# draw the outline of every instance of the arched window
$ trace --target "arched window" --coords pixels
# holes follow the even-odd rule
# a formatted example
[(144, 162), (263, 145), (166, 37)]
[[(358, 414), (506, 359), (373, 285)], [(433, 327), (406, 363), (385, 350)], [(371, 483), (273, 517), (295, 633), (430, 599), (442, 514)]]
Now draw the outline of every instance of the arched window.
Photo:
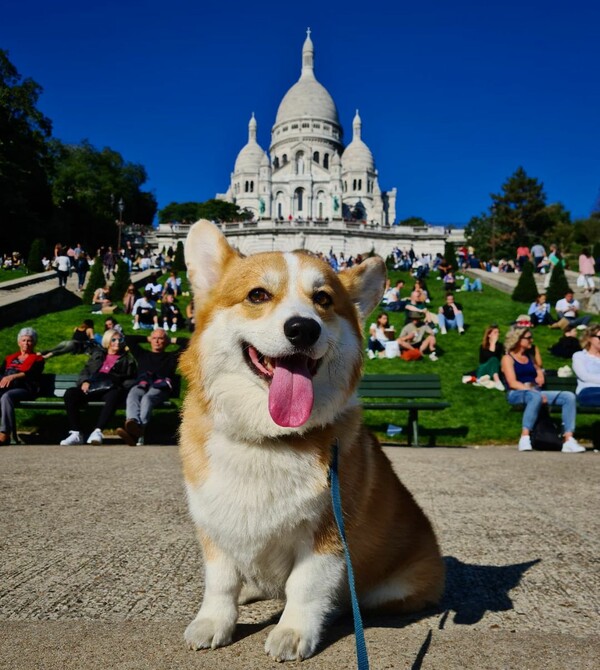
[(273, 162), (273, 167), (276, 169), (280, 168), (279, 167), (279, 159), (278, 157), (274, 157)]
[(329, 167), (329, 154), (325, 153), (323, 157), (323, 167), (326, 169), (330, 168)]
[(357, 181), (355, 178), (353, 181), (353, 191), (356, 191), (357, 189)]
[(245, 192), (248, 192), (249, 190), (249, 182), (247, 181), (245, 181)]
[(318, 164), (320, 161), (320, 156), (318, 151), (315, 151), (313, 154), (313, 161)]
[(283, 154), (282, 157), (282, 163), (283, 165), (287, 164), (288, 161), (287, 154)]
[(294, 194), (294, 210), (296, 214), (301, 214), (303, 211), (303, 195), (304, 189), (298, 187)]
[(250, 181), (250, 192), (253, 192), (254, 190), (254, 181), (252, 181), (254, 180)]
[(358, 182), (358, 189), (359, 191), (362, 190), (362, 179), (359, 179)]

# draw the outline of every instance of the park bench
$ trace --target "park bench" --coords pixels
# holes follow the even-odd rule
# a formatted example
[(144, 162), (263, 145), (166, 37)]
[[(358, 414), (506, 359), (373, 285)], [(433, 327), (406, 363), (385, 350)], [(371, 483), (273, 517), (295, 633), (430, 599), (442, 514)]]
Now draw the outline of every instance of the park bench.
[(363, 408), (369, 410), (397, 410), (408, 411), (408, 422), (407, 431), (408, 443), (419, 447), (418, 422), (418, 411), (439, 411), (450, 407), (450, 403), (441, 400), (442, 395), (440, 375), (432, 374), (383, 374), (381, 375), (365, 375), (361, 380), (357, 392), (362, 401)]
[[(55, 410), (64, 411), (65, 407), (63, 398), (67, 389), (77, 385), (78, 374), (65, 374), (43, 373), (40, 380), (40, 392), (35, 399), (21, 401), (16, 405), (16, 409), (44, 410)], [(170, 398), (154, 409), (179, 409), (177, 404), (172, 401), (180, 396), (181, 384), (180, 376), (175, 376), (174, 381), (174, 387)], [(88, 402), (88, 407), (102, 407), (105, 402), (101, 399)], [(13, 440), (18, 443), (17, 430), (15, 425)]]
[[(546, 371), (546, 383), (544, 387), (545, 390), (558, 391), (570, 391), (575, 393), (577, 384), (577, 379), (575, 376), (569, 377), (558, 377), (554, 371)], [(594, 407), (582, 406), (577, 402), (577, 414), (600, 414), (600, 407)], [(552, 405), (549, 409), (553, 412), (560, 412), (561, 408), (557, 405)]]

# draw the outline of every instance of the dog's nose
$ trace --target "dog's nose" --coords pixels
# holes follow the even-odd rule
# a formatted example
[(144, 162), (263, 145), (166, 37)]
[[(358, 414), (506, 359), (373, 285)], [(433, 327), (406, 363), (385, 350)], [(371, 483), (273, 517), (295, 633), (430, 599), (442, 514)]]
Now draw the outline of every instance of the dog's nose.
[(299, 348), (306, 348), (312, 346), (317, 340), (321, 332), (321, 327), (318, 322), (311, 318), (299, 317), (292, 317), (285, 322), (284, 327), (284, 332), (290, 343)]

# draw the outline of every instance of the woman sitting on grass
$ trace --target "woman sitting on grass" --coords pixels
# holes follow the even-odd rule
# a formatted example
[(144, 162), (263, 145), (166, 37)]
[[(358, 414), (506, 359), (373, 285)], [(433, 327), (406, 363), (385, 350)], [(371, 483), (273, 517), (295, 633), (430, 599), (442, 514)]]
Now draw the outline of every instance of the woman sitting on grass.
[(495, 323), (486, 328), (479, 350), (479, 364), (475, 375), (478, 381), (486, 377), (490, 382), (489, 388), (495, 388), (504, 392), (505, 388), (500, 378), (500, 367), (502, 358), (504, 354), (504, 347), (499, 341), (499, 337), (500, 333), (499, 328)]
[(505, 348), (507, 353), (503, 356), (501, 366), (509, 391), (507, 397), (509, 403), (513, 405), (525, 405), (522, 421), (522, 431), (518, 446), (519, 451), (532, 451), (530, 434), (535, 424), (542, 404), (547, 403), (559, 405), (562, 410), (563, 434), (564, 440), (562, 451), (566, 453), (576, 453), (585, 452), (585, 448), (579, 445), (573, 436), (576, 416), (576, 399), (574, 393), (563, 391), (542, 391), (545, 381), (544, 370), (536, 363), (533, 353), (533, 336), (530, 328), (522, 327), (512, 327), (507, 334), (505, 340)]
[(74, 329), (71, 339), (59, 342), (53, 349), (41, 351), (41, 355), (46, 359), (56, 356), (67, 354), (79, 354), (88, 353), (96, 344), (94, 329), (94, 324), (91, 319), (87, 319)]
[(394, 329), (390, 326), (388, 314), (384, 313), (380, 313), (377, 317), (375, 323), (372, 323), (369, 330), (370, 334), (368, 342), (368, 355), (371, 360), (378, 356), (383, 358), (386, 348), (386, 344), (390, 341), (385, 331)]

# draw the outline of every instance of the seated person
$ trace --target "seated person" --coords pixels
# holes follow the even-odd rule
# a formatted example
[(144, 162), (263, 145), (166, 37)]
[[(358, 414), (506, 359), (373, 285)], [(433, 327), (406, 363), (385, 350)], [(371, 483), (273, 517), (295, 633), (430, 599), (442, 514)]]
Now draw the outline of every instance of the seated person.
[(195, 317), (194, 302), (193, 297), (186, 307), (186, 317), (188, 325), (188, 329), (190, 332), (194, 332), (195, 326)]
[(469, 277), (465, 276), (461, 290), (466, 292), (473, 291), (482, 292), (483, 290), (481, 279), (478, 276), (474, 279), (470, 279)]
[(452, 267), (450, 263), (448, 262), (446, 258), (443, 258), (437, 267), (438, 271), (439, 271), (440, 277), (443, 280), (446, 274), (450, 271), (452, 271)]
[(145, 286), (144, 292), (150, 294), (152, 300), (156, 302), (162, 298), (163, 291), (163, 287), (158, 281), (158, 275), (155, 273), (153, 273), (150, 278), (149, 282)]
[(123, 308), (125, 314), (131, 314), (135, 303), (140, 297), (139, 293), (134, 284), (130, 283), (123, 297)]
[(67, 354), (78, 354), (89, 353), (92, 347), (96, 346), (96, 342), (94, 330), (94, 322), (90, 319), (86, 319), (78, 326), (73, 331), (71, 339), (62, 341), (52, 349), (42, 351), (41, 355), (46, 359), (56, 356)]
[(413, 312), (410, 317), (410, 323), (404, 326), (397, 341), (401, 350), (418, 349), (423, 356), (429, 350), (429, 356), (430, 360), (434, 361), (438, 360), (436, 352), (436, 340), (433, 331), (424, 321), (424, 314), (417, 312)]
[(577, 326), (567, 326), (563, 332), (563, 334), (557, 342), (549, 348), (549, 352), (556, 357), (570, 359), (576, 352), (581, 351), (581, 346), (579, 342), (577, 330)]
[(439, 308), (438, 319), (439, 328), (441, 334), (446, 335), (448, 329), (457, 329), (460, 334), (464, 334), (464, 317), (461, 304), (455, 302), (454, 295), (451, 293), (447, 293), (445, 300), (445, 304)]
[(84, 368), (80, 373), (76, 387), (67, 388), (64, 398), (69, 425), (69, 435), (59, 443), (64, 446), (84, 444), (80, 427), (79, 410), (85, 407), (91, 399), (104, 401), (96, 426), (89, 436), (86, 444), (101, 445), (104, 438), (102, 431), (114, 414), (126, 392), (125, 383), (136, 378), (136, 362), (126, 350), (124, 336), (113, 330), (107, 330), (102, 337), (102, 346), (93, 350)]
[(555, 319), (551, 316), (550, 306), (547, 302), (545, 293), (541, 293), (537, 295), (535, 302), (534, 301), (530, 306), (528, 310), (528, 314), (531, 320), (532, 326), (543, 325), (550, 325), (555, 323)]
[(182, 291), (181, 288), (181, 278), (178, 277), (175, 271), (170, 271), (169, 276), (165, 282), (164, 288), (163, 295), (167, 294), (171, 294), (175, 296), (180, 296)]
[(507, 397), (508, 402), (513, 405), (525, 405), (522, 421), (522, 430), (518, 445), (518, 451), (532, 451), (530, 434), (536, 422), (540, 408), (543, 403), (557, 404), (562, 410), (563, 432), (564, 442), (562, 451), (566, 453), (577, 453), (584, 452), (585, 448), (580, 446), (573, 436), (575, 427), (576, 409), (575, 394), (567, 391), (543, 391), (545, 380), (543, 368), (535, 361), (532, 350), (533, 335), (530, 328), (517, 326), (510, 329), (505, 339), (506, 354), (502, 358), (501, 368), (509, 390)]
[(428, 310), (427, 305), (430, 302), (428, 294), (423, 284), (420, 280), (416, 280), (414, 288), (410, 296), (410, 301), (406, 303), (405, 307), (406, 315), (406, 324), (410, 323), (413, 314), (418, 313), (422, 314), (426, 323), (437, 323), (437, 322), (432, 313)]
[(152, 293), (148, 291), (135, 302), (132, 313), (134, 318), (133, 329), (137, 330), (141, 328), (158, 328), (158, 317), (156, 308), (156, 304), (152, 298)]
[(164, 293), (161, 309), (161, 319), (163, 322), (163, 328), (166, 330), (177, 331), (178, 327), (182, 327), (185, 323), (185, 320), (179, 308), (175, 302), (174, 294), (170, 293)]
[(22, 400), (34, 399), (39, 391), (39, 383), (45, 363), (44, 358), (34, 350), (37, 342), (37, 334), (35, 330), (27, 327), (20, 330), (17, 336), (17, 342), (19, 349), (16, 353), (7, 355), (0, 365), (0, 446), (10, 444), (10, 440), (16, 429), (15, 404)]
[(394, 287), (388, 289), (384, 294), (384, 301), (387, 295), (386, 310), (391, 311), (404, 311), (406, 306), (407, 300), (401, 298), (401, 291), (404, 286), (404, 281), (398, 280)]
[(112, 307), (112, 302), (110, 296), (110, 287), (108, 284), (103, 287), (96, 289), (93, 295), (92, 299), (93, 311), (100, 312), (104, 309)]
[(591, 321), (591, 316), (577, 316), (581, 309), (579, 301), (575, 299), (573, 291), (569, 289), (565, 294), (565, 297), (559, 300), (556, 304), (555, 308), (559, 319), (565, 318), (571, 326), (586, 325)]
[(578, 402), (583, 406), (600, 407), (600, 324), (593, 324), (584, 331), (581, 343), (583, 350), (574, 354), (572, 361), (573, 369), (577, 377), (577, 385), (576, 392)]
[[(185, 339), (177, 350), (167, 352), (166, 349), (170, 343), (178, 343), (174, 337), (170, 341), (165, 330), (158, 327), (147, 338), (139, 336), (131, 336), (126, 338), (127, 343), (137, 362), (138, 370), (137, 384), (128, 391), (126, 403), (126, 420), (123, 428), (116, 429), (118, 434), (127, 445), (143, 445), (145, 429), (151, 418), (153, 409), (169, 398), (173, 390), (173, 385), (180, 354), (190, 341)], [(142, 348), (139, 343), (147, 340), (150, 344), (150, 350)]]
[(369, 330), (370, 334), (368, 342), (368, 355), (370, 359), (374, 359), (378, 354), (382, 358), (386, 348), (386, 344), (390, 341), (386, 333), (386, 330), (390, 331), (394, 327), (390, 327), (388, 315), (385, 313), (380, 313), (377, 317), (376, 322), (372, 323)]
[(494, 388), (504, 392), (505, 388), (500, 378), (500, 370), (501, 360), (504, 354), (504, 347), (499, 341), (500, 330), (495, 323), (486, 328), (479, 351), (479, 365), (475, 374), (477, 381), (484, 377), (489, 377)]
[(456, 290), (456, 279), (452, 268), (449, 268), (442, 280), (443, 281), (444, 291), (448, 292)]

